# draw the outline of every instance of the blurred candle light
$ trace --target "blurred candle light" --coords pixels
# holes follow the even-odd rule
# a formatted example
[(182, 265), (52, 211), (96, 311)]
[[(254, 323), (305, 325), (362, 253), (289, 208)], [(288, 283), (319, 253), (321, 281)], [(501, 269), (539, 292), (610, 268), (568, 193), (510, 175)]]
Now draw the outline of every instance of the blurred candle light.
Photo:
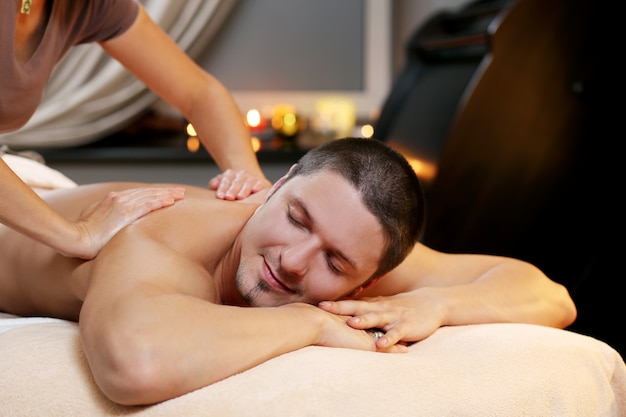
[(186, 132), (188, 136), (186, 144), (188, 151), (193, 153), (197, 152), (200, 148), (200, 142), (197, 136), (197, 134), (192, 124), (188, 123), (186, 127)]
[(435, 177), (437, 172), (437, 168), (434, 164), (417, 158), (411, 157), (407, 157), (407, 160), (417, 175), (424, 183), (429, 184), (433, 181)]
[(200, 142), (197, 136), (189, 136), (187, 140), (187, 150), (193, 153), (197, 152), (200, 148)]
[(362, 126), (361, 125), (360, 133), (361, 131), (361, 136), (365, 138), (372, 138), (373, 134), (374, 134), (374, 130), (372, 125), (367, 124)]
[(421, 157), (411, 150), (393, 143), (391, 146), (405, 157), (417, 175), (424, 184), (429, 185), (432, 183), (437, 173), (437, 167), (436, 163)]
[(245, 121), (247, 125), (251, 131), (256, 131), (263, 130), (266, 125), (266, 120), (262, 117), (260, 112), (256, 109), (250, 109), (246, 114)]
[(186, 127), (186, 131), (188, 136), (197, 136), (195, 129), (191, 123), (188, 123)]
[(257, 109), (252, 109), (247, 112), (246, 118), (247, 122), (250, 127), (257, 127), (260, 125), (261, 117), (260, 113)]
[(354, 102), (348, 98), (340, 97), (328, 97), (319, 99), (316, 103), (316, 131), (329, 135), (334, 138), (350, 136), (356, 124), (356, 112)]
[(255, 153), (258, 152), (261, 148), (261, 144), (262, 146), (261, 140), (257, 137), (252, 136), (251, 141), (253, 150)]
[(272, 111), (272, 118), (271, 123), (273, 129), (287, 136), (293, 136), (298, 133), (298, 122), (295, 109), (293, 106), (286, 104), (279, 104), (274, 107)]

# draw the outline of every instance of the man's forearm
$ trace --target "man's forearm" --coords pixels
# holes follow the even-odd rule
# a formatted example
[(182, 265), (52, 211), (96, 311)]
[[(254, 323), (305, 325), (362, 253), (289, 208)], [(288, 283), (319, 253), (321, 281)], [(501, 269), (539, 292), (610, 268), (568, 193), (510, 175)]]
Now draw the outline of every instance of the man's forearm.
[[(458, 266), (458, 270), (467, 272), (468, 278), (457, 284), (436, 285), (440, 277), (444, 280), (447, 275), (438, 275), (428, 281), (424, 280), (422, 286), (387, 296), (360, 300), (347, 300), (323, 303), (321, 307), (328, 312), (353, 317), (348, 320), (348, 324), (355, 328), (362, 329), (376, 327), (385, 329), (386, 334), (378, 342), (378, 348), (387, 348), (398, 342), (414, 342), (427, 338), (442, 326), (505, 322), (529, 323), (564, 328), (573, 322), (576, 316), (576, 309), (566, 289), (561, 285), (550, 280), (539, 270), (530, 264), (515, 260), (491, 258), (489, 267), (474, 269), (475, 273), (469, 274), (476, 256), (466, 256), (463, 264)], [(395, 272), (401, 272), (406, 278), (420, 268), (404, 268)], [(382, 283), (387, 285), (384, 280), (397, 278), (392, 276), (383, 278)], [(444, 266), (444, 258), (438, 258)]]
[(573, 322), (576, 316), (576, 309), (565, 287), (549, 279), (540, 271), (532, 265), (516, 261), (510, 261), (495, 267), (484, 273), (482, 277), (469, 284), (434, 289), (447, 299), (447, 311), (444, 325), (450, 325), (497, 322), (516, 322), (537, 324), (560, 328), (564, 328)]
[(151, 404), (181, 395), (246, 370), (274, 357), (316, 343), (320, 335), (323, 311), (309, 305), (292, 305), (274, 308), (245, 308), (216, 305), (196, 298), (173, 294), (150, 297), (108, 313), (109, 317), (85, 315), (81, 317), (81, 335), (95, 379), (105, 394), (114, 401), (128, 405)]

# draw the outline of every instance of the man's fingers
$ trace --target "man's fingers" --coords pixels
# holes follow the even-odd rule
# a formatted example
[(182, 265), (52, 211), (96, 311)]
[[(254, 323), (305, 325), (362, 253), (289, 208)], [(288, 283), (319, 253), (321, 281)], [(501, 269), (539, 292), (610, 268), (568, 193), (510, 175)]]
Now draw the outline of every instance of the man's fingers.
[(360, 315), (375, 310), (379, 309), (374, 302), (369, 301), (351, 300), (343, 300), (339, 301), (323, 301), (317, 306), (328, 312), (335, 314), (353, 316)]
[(367, 329), (377, 327), (381, 327), (393, 319), (392, 311), (377, 304), (372, 302), (351, 300), (344, 300), (340, 301), (326, 301), (319, 303), (319, 307), (326, 311), (337, 315), (350, 316), (347, 320), (348, 325), (356, 329)]
[(401, 351), (406, 351), (402, 348), (392, 348), (398, 344), (403, 345), (408, 340), (412, 341), (420, 340), (429, 334), (420, 334), (419, 329), (412, 329), (411, 324), (407, 319), (405, 309), (399, 308), (383, 298), (378, 298), (367, 300), (358, 300), (325, 301), (319, 304), (320, 308), (328, 312), (335, 314), (349, 316), (346, 322), (351, 328), (362, 330), (374, 329), (375, 328), (380, 329), (385, 333), (378, 336), (376, 343), (377, 349), (384, 351), (391, 348)]
[(381, 342), (377, 342), (377, 350), (378, 352), (391, 353), (407, 353), (409, 348), (405, 345), (401, 344), (393, 344), (390, 346), (384, 346), (386, 347), (379, 346)]
[(404, 353), (408, 351), (407, 344), (401, 341), (401, 337), (397, 337), (391, 332), (385, 332), (384, 330), (375, 328), (365, 330), (372, 337), (373, 337), (376, 349), (379, 352), (392, 353)]

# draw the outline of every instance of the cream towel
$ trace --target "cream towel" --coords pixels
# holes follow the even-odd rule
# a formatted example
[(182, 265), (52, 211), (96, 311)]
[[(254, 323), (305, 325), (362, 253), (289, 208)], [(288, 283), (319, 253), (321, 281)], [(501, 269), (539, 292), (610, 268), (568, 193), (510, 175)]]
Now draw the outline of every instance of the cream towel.
[(1, 154), (0, 156), (4, 161), (13, 171), (20, 178), (29, 186), (37, 191), (44, 190), (73, 187), (77, 185), (74, 181), (70, 179), (60, 172), (32, 159), (27, 158), (12, 154)]
[(83, 354), (76, 323), (60, 322), (22, 327), (0, 334), (0, 415), (13, 417), (28, 416), (91, 417), (108, 416), (157, 417), (165, 416), (270, 417), (370, 417), (423, 416), (427, 417), (492, 416), (514, 417), (529, 416), (597, 417), (601, 416), (622, 417), (626, 415), (626, 367), (620, 355), (608, 345), (598, 340), (568, 331), (523, 324), (490, 324), (442, 328), (429, 338), (412, 346), (408, 354), (387, 354), (319, 347), (309, 347), (275, 358), (247, 371), (183, 396), (149, 407), (122, 407), (107, 400), (100, 392), (94, 382)]

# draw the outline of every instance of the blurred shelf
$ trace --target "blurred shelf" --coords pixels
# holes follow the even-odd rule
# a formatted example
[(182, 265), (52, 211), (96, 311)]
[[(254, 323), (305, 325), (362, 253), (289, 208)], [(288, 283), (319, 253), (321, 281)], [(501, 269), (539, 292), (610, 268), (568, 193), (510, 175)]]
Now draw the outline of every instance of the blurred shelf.
[[(181, 133), (158, 133), (153, 132), (135, 133), (120, 132), (102, 139), (91, 144), (73, 147), (59, 148), (38, 148), (32, 149), (41, 154), (48, 163), (70, 163), (75, 162), (104, 163), (108, 164), (113, 162), (136, 163), (148, 163), (181, 162), (189, 163), (200, 162), (204, 163), (208, 162), (213, 163), (213, 159), (202, 146), (197, 152), (192, 152), (187, 149), (187, 136)], [(287, 145), (280, 149), (272, 150), (260, 150), (257, 154), (260, 163), (278, 163), (295, 162), (306, 152)]]

